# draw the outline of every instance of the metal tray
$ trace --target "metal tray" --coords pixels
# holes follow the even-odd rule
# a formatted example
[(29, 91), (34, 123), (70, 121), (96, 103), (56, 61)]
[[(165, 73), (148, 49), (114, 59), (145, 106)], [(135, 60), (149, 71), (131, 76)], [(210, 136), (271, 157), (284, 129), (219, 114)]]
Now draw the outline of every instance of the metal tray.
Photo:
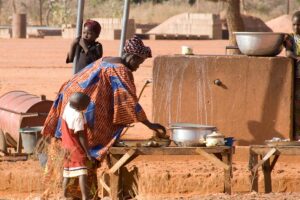
[(265, 141), (265, 143), (269, 146), (273, 146), (271, 147), (278, 146), (300, 146), (300, 141)]

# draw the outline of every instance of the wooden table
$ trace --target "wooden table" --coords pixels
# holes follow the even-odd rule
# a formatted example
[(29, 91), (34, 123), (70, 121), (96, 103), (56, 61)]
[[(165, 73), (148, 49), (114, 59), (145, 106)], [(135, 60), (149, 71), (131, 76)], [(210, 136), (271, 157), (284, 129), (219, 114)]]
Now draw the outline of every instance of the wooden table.
[(109, 152), (111, 167), (108, 172), (110, 180), (110, 194), (113, 200), (122, 199), (123, 192), (121, 186), (122, 184), (120, 183), (122, 174), (120, 168), (128, 163), (138, 156), (141, 155), (199, 155), (203, 156), (210, 161), (224, 169), (224, 192), (231, 194), (231, 188), (232, 166), (232, 156), (234, 152), (234, 147), (220, 146), (216, 147), (114, 147), (110, 148)]
[(258, 192), (258, 174), (257, 172), (259, 167), (262, 166), (263, 173), (264, 175), (264, 179), (265, 193), (269, 193), (272, 192), (272, 186), (271, 173), (280, 155), (300, 155), (300, 146), (275, 146), (273, 147), (265, 145), (251, 145), (250, 148), (249, 164), (249, 168), (251, 171), (251, 177), (252, 182), (251, 187), (251, 191), (254, 191)]

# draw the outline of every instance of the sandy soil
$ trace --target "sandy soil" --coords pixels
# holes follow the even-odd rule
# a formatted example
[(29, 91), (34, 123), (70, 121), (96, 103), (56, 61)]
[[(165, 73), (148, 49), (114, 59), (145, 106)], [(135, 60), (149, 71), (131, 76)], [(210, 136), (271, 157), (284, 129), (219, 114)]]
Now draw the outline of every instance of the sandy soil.
[[(248, 193), (250, 185), (248, 166), (246, 162), (235, 161), (233, 169), (233, 190), (235, 194), (231, 196), (220, 194), (223, 190), (223, 171), (212, 164), (203, 159), (199, 160), (195, 157), (165, 156), (140, 157), (128, 166), (129, 172), (134, 168), (138, 168), (138, 187), (140, 199), (300, 199), (300, 194), (290, 192), (300, 192), (300, 166), (296, 163), (289, 163), (279, 162), (272, 174), (274, 192), (285, 192), (265, 195), (253, 193)], [(11, 40), (0, 39), (0, 95), (13, 90), (23, 90), (38, 95), (44, 94), (50, 99), (54, 99), (61, 84), (71, 77), (71, 65), (65, 64), (65, 57), (71, 41), (58, 38)], [(39, 199), (38, 197), (44, 189), (42, 178), (43, 172), (37, 161), (31, 161), (13, 163), (7, 162), (0, 162), (0, 199)], [(210, 54), (217, 55), (224, 54), (227, 41), (144, 41), (153, 49), (153, 56), (169, 54), (180, 54), (182, 45), (192, 46), (195, 54)], [(152, 78), (152, 65), (153, 59), (148, 59), (135, 74), (135, 81), (139, 92), (145, 81)], [(124, 137), (131, 138), (147, 138), (153, 134), (142, 125), (137, 125)], [(151, 120), (151, 108), (152, 86), (150, 85), (145, 91), (140, 102)], [(118, 55), (119, 41), (103, 41), (105, 56), (113, 56)], [(263, 192), (263, 183), (260, 177), (259, 182), (259, 189)]]

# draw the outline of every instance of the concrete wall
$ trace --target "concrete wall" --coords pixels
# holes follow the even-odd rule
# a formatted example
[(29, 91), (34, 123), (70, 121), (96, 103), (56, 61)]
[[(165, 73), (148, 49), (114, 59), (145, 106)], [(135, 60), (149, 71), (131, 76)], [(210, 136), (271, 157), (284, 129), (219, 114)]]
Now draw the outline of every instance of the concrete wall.
[[(62, 34), (62, 29), (43, 26), (44, 27), (36, 26), (27, 26), (26, 30), (27, 34), (27, 38), (34, 37), (52, 36), (61, 36)], [(4, 27), (0, 27), (0, 38), (12, 38), (12, 28), (9, 26), (2, 26)]]
[[(100, 24), (102, 28), (99, 38), (101, 40), (111, 40), (120, 39), (121, 32), (122, 26), (122, 20), (119, 18), (93, 18), (93, 20), (98, 21)], [(127, 31), (126, 38), (128, 39), (132, 37), (135, 33), (135, 23), (134, 19), (129, 19), (127, 25)], [(64, 38), (73, 38), (75, 37), (76, 29), (74, 28), (64, 28), (62, 32), (63, 39)]]
[(5, 39), (10, 38), (12, 37), (12, 29), (10, 28), (0, 28), (0, 38), (7, 38)]
[[(160, 56), (155, 58), (153, 72), (153, 116), (155, 122), (159, 122), (167, 126), (171, 123), (180, 122), (184, 122), (214, 125), (226, 136), (234, 136), (238, 141), (237, 145), (262, 144), (267, 139), (275, 137), (289, 138), (292, 133), (292, 75), (293, 67), (291, 62), (288, 58), (282, 57), (259, 57), (237, 56), (183, 56)], [(218, 86), (213, 83), (217, 79), (221, 80), (222, 85)]]
[(184, 13), (172, 17), (148, 32), (150, 34), (169, 34), (188, 35), (203, 36), (207, 36), (211, 39), (221, 39), (222, 37), (221, 21), (219, 15), (212, 14), (206, 13), (207, 14), (199, 13)]

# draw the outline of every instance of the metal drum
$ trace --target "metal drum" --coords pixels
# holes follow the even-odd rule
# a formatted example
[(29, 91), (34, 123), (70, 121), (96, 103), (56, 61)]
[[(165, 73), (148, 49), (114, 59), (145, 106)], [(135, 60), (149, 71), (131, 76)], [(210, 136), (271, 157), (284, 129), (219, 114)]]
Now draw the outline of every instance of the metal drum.
[(12, 91), (5, 94), (0, 97), (0, 133), (2, 129), (2, 131), (5, 135), (6, 141), (11, 141), (8, 143), (16, 143), (19, 139), (19, 129), (21, 128), (43, 126), (44, 122), (54, 101), (46, 100), (45, 96), (40, 97), (35, 95), (30, 94), (24, 91)]

